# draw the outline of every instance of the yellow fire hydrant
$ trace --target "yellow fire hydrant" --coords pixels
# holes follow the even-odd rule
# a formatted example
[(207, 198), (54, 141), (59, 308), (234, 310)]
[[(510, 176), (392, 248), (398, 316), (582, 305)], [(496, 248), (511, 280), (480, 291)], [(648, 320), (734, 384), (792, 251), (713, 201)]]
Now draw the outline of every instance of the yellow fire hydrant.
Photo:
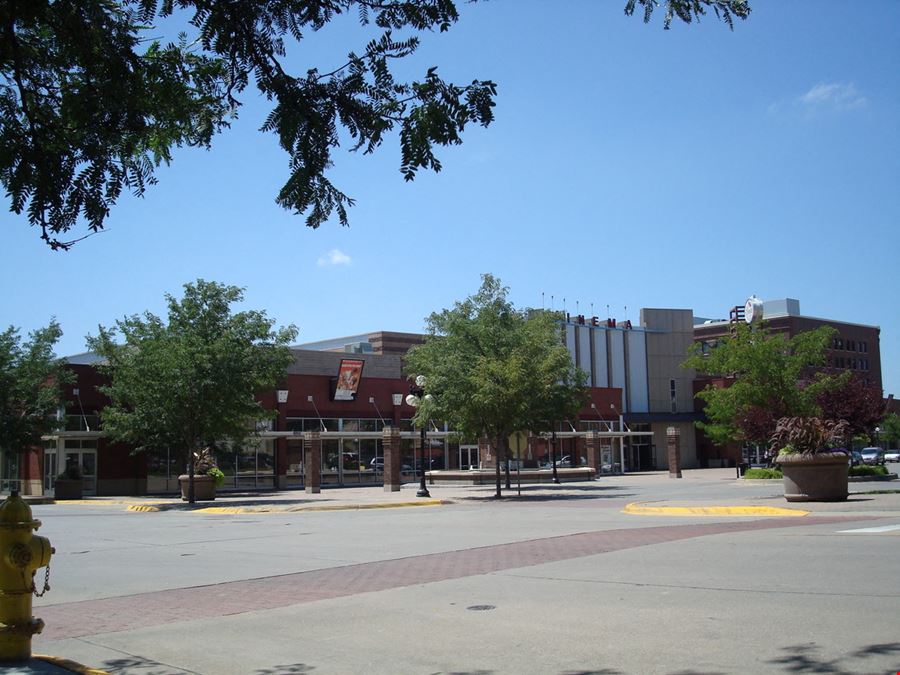
[[(45, 622), (32, 616), (32, 594), (39, 597), (49, 589), (49, 563), (51, 555), (55, 552), (47, 538), (31, 533), (40, 527), (41, 521), (33, 519), (30, 506), (14, 490), (11, 495), (0, 504), (0, 664), (27, 661), (31, 656), (31, 643), (33, 635), (42, 631)], [(47, 566), (43, 590), (38, 593), (34, 581), (36, 569)]]

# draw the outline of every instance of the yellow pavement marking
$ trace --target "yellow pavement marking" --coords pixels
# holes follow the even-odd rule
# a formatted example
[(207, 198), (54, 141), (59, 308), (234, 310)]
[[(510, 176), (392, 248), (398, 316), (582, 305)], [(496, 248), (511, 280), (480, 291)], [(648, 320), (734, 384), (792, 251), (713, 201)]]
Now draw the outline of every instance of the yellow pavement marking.
[(53, 656), (33, 654), (33, 658), (48, 662), (59, 667), (81, 675), (110, 675), (106, 671), (89, 667), (68, 659)]
[(137, 504), (130, 504), (127, 509), (128, 511), (139, 512), (157, 512), (161, 510), (158, 506), (151, 505)]
[(633, 515), (700, 516), (758, 516), (781, 517), (799, 517), (807, 515), (811, 512), (805, 510), (776, 507), (734, 506), (688, 507), (677, 507), (647, 506), (643, 503), (630, 503), (621, 512)]

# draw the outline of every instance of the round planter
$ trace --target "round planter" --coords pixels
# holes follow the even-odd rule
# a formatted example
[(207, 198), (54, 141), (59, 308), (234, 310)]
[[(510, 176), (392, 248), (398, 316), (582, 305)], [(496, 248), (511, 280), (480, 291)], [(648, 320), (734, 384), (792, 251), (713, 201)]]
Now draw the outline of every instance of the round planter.
[[(204, 474), (195, 474), (194, 479), (194, 493), (195, 501), (207, 501), (215, 499), (216, 490), (216, 486), (214, 477)], [(181, 496), (183, 501), (189, 501), (189, 476), (185, 474), (179, 476), (179, 480), (181, 491)]]
[(809, 501), (842, 501), (848, 498), (848, 456), (844, 453), (825, 452), (812, 455), (796, 454), (780, 454), (776, 460), (783, 472), (783, 489), (785, 499), (790, 502)]

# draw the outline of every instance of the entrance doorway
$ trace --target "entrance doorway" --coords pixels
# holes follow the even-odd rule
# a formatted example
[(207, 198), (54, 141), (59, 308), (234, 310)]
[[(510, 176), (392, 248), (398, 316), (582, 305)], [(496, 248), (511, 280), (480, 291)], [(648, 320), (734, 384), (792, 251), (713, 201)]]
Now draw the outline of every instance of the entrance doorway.
[(46, 447), (44, 451), (44, 473), (43, 477), (45, 494), (51, 492), (54, 488), (56, 476), (70, 466), (77, 466), (81, 472), (83, 479), (83, 494), (87, 496), (97, 495), (97, 439), (65, 439), (63, 443), (62, 456), (59, 456), (59, 451), (55, 443)]
[(479, 468), (479, 454), (477, 445), (459, 445), (459, 468), (462, 470), (475, 469)]

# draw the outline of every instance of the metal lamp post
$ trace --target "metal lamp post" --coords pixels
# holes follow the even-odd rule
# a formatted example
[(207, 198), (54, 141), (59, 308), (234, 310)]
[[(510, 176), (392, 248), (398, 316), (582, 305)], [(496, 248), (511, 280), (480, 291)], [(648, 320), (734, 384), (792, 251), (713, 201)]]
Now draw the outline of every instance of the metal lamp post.
[[(409, 393), (406, 397), (406, 403), (415, 408), (421, 405), (423, 401), (428, 402), (433, 401), (433, 397), (429, 394), (425, 394), (424, 389), (426, 382), (425, 376), (420, 375), (415, 378), (415, 384), (410, 386)], [(420, 429), (420, 487), (416, 494), (417, 497), (431, 497), (426, 485), (425, 470), (426, 423), (423, 419)]]
[(557, 462), (555, 456), (556, 435), (555, 426), (555, 422), (551, 431), (551, 439), (550, 452), (552, 471), (552, 482), (556, 484), (560, 484), (557, 471)]

